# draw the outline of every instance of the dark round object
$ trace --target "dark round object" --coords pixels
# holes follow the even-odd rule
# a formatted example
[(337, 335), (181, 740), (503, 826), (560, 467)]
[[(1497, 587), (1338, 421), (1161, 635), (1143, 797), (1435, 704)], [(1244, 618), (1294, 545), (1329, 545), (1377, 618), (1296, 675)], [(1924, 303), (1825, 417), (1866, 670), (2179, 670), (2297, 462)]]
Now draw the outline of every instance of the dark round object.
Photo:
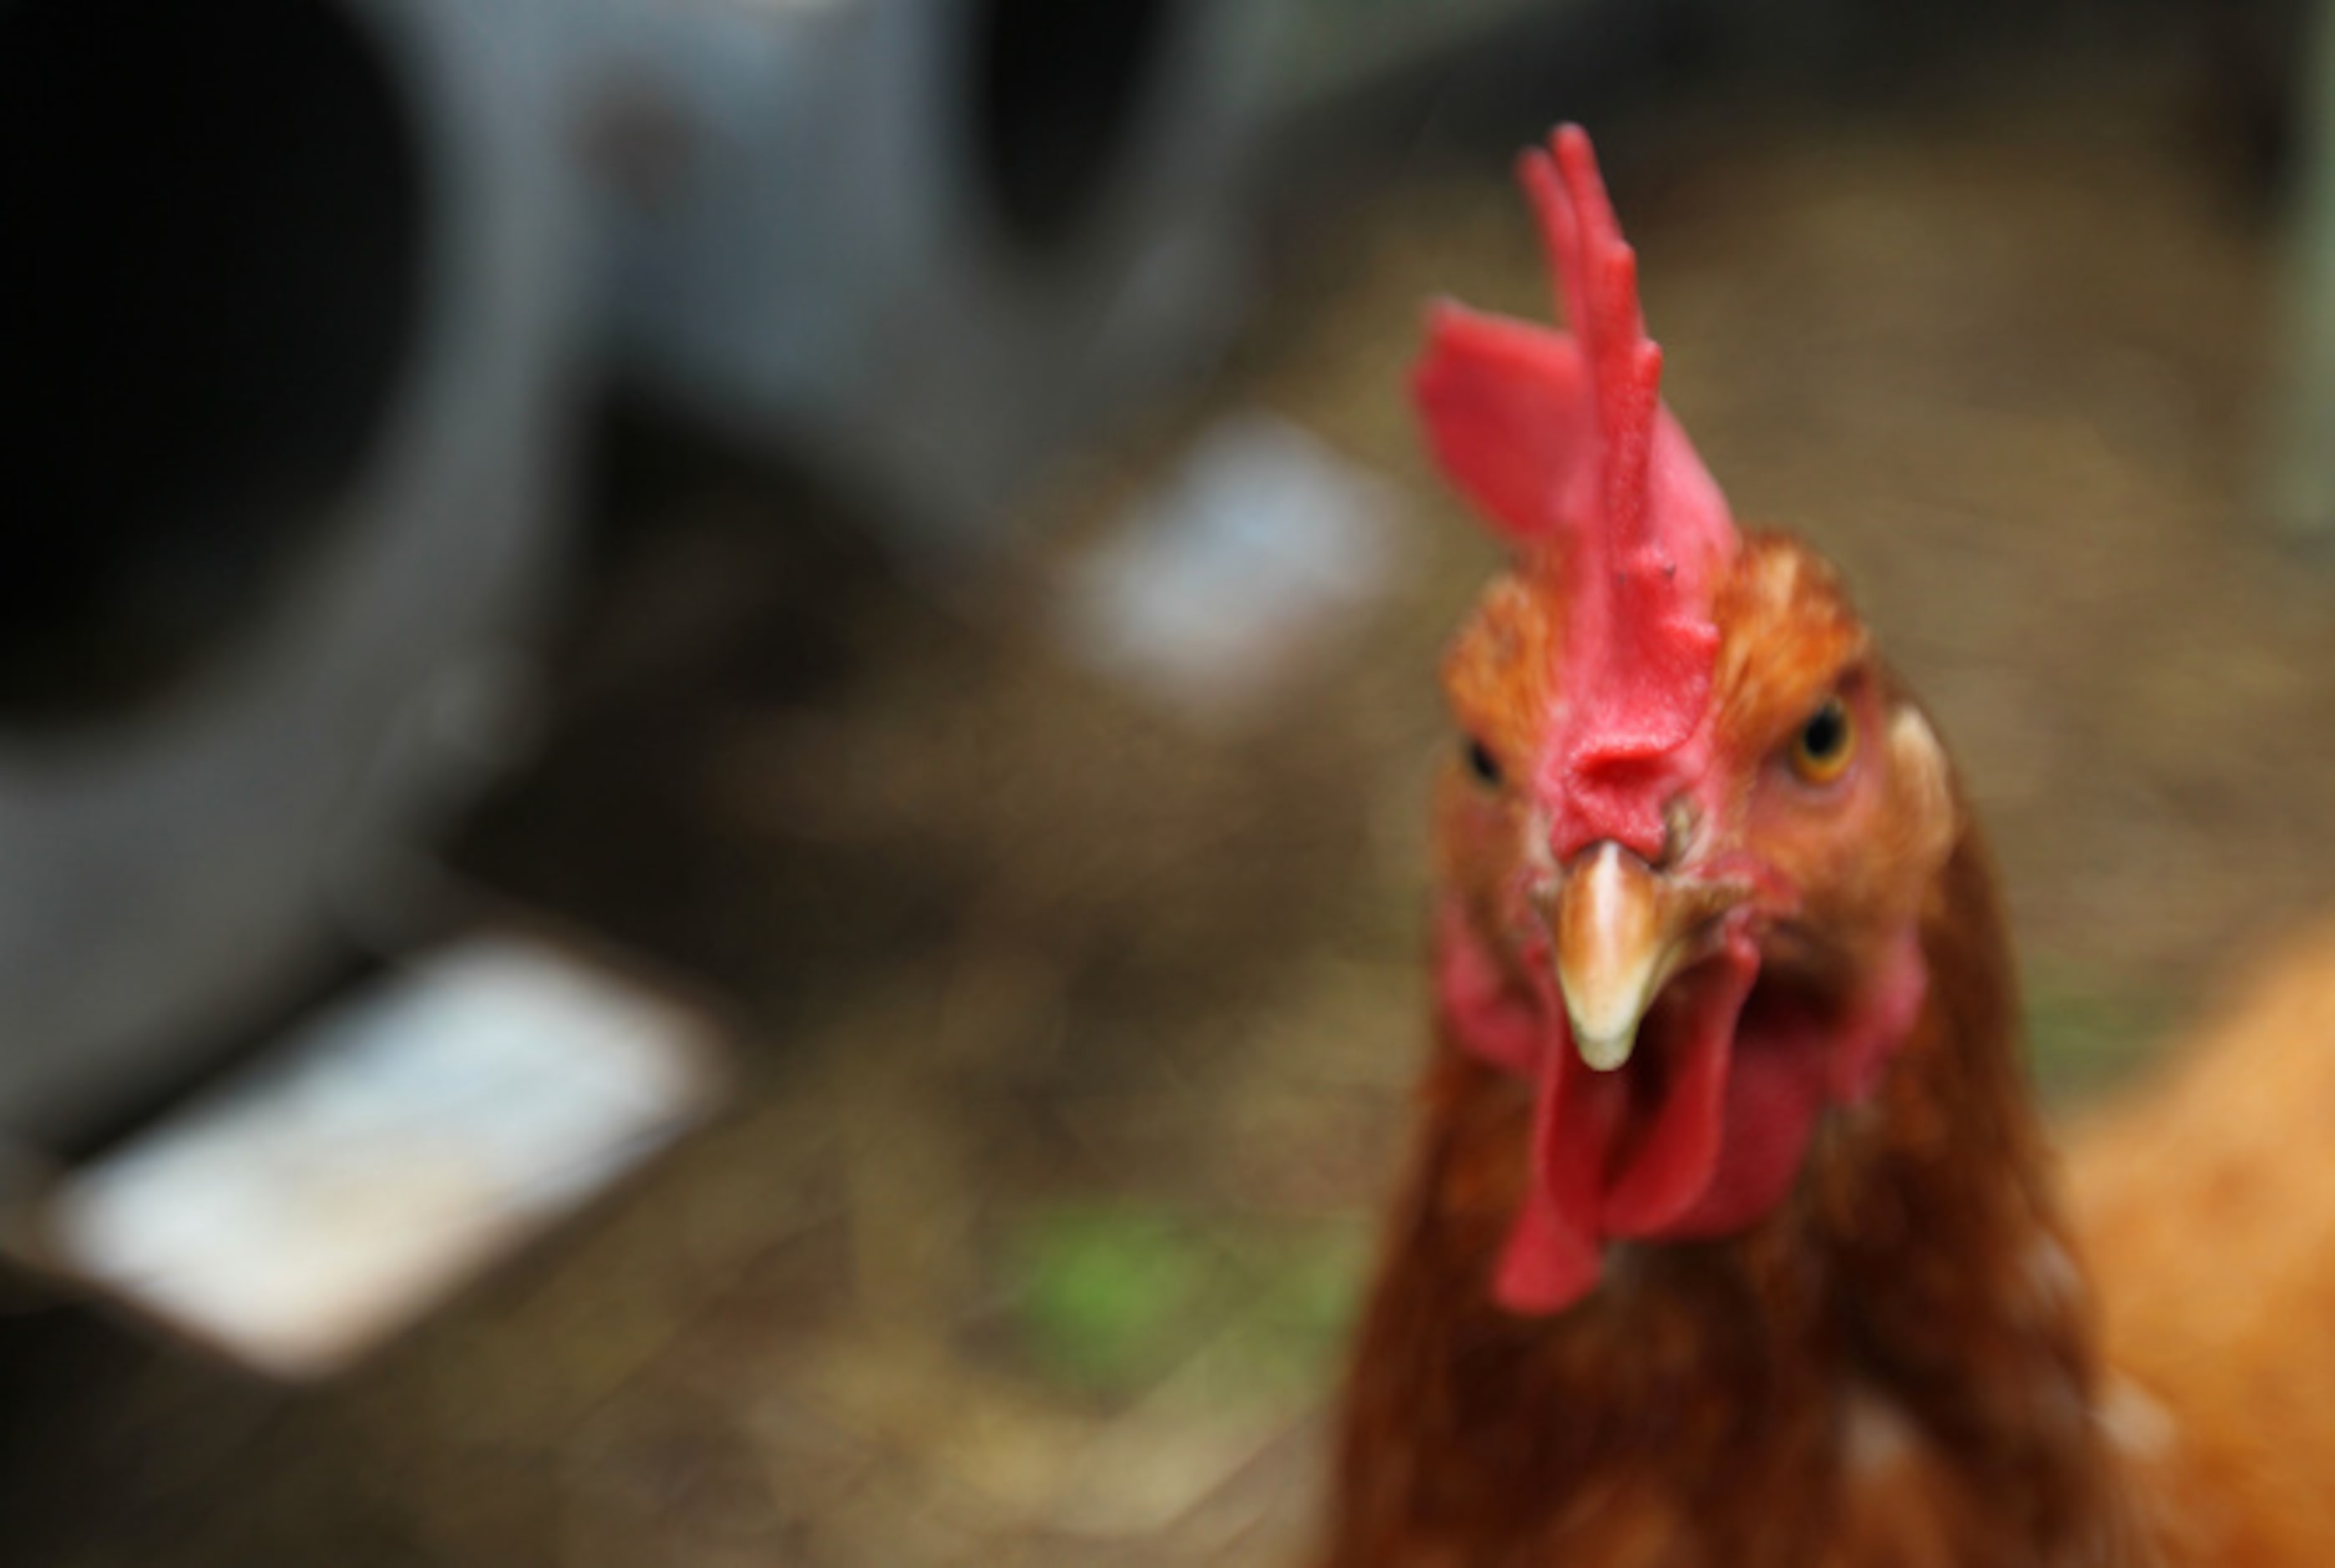
[(422, 302), (427, 209), (419, 142), (378, 52), (340, 10), (303, 0), (160, 6), (140, 0), (23, 0), (0, 9), (0, 206), (9, 238), (0, 248), (0, 465), (9, 493), (0, 510), (0, 725), (98, 721), (161, 692), (257, 619), (368, 456), (408, 363)]

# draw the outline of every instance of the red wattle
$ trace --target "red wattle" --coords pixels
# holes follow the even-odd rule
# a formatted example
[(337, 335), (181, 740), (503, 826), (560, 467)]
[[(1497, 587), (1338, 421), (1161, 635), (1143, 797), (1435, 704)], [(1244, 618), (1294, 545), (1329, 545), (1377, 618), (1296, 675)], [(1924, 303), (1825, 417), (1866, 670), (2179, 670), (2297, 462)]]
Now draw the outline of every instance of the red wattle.
[(1627, 1109), (1619, 1082), (1599, 1080), (1568, 1050), (1548, 1052), (1541, 1068), (1526, 1197), (1494, 1280), (1496, 1299), (1515, 1312), (1540, 1313), (1561, 1311), (1591, 1291), (1602, 1272), (1603, 1238), (1598, 1222), (1603, 1168)]
[(1720, 953), (1675, 980), (1642, 1025), (1639, 1050), (1660, 1057), (1612, 1073), (1595, 1073), (1578, 1059), (1546, 962), (1529, 962), (1521, 989), (1494, 960), (1455, 902), (1439, 918), (1439, 1003), (1452, 1039), (1472, 1055), (1536, 1082), (1526, 1194), (1494, 1273), (1494, 1298), (1513, 1312), (1542, 1315), (1568, 1308), (1597, 1285), (1605, 1243), (1623, 1238), (1675, 1242), (1720, 1238), (1749, 1228), (1788, 1196), (1824, 1107), (1868, 1094), (1885, 1059), (1910, 1031), (1927, 988), (1917, 931), (1909, 928), (1865, 991), (1846, 1011), (1823, 1007), (1788, 984), (1755, 990), (1759, 957), (1747, 932), (1731, 931)]
[(1822, 1055), (1770, 1041), (1755, 1040), (1736, 1051), (1724, 1114), (1726, 1133), (1713, 1177), (1693, 1205), (1662, 1228), (1657, 1239), (1681, 1241), (1717, 1239), (1746, 1229), (1785, 1200), (1796, 1180), (1817, 1118), (1827, 1099)]
[(1520, 1077), (1537, 1075), (1545, 1052), (1545, 1014), (1526, 997), (1518, 995), (1469, 928), (1468, 912), (1454, 900), (1439, 910), (1436, 948), (1438, 1000), (1445, 1020), (1473, 1056)]
[(1652, 1118), (1642, 1137), (1610, 1163), (1603, 1218), (1608, 1234), (1635, 1236), (1656, 1235), (1705, 1198), (1720, 1168), (1738, 1017), (1759, 969), (1759, 956), (1747, 937), (1737, 932), (1720, 955), (1677, 982), (1686, 993), (1665, 1002), (1682, 1010), (1672, 1028), (1681, 1038), (1664, 1038), (1670, 1020), (1649, 1019), (1642, 1048), (1665, 1051), (1670, 1081), (1661, 1101), (1645, 1113)]

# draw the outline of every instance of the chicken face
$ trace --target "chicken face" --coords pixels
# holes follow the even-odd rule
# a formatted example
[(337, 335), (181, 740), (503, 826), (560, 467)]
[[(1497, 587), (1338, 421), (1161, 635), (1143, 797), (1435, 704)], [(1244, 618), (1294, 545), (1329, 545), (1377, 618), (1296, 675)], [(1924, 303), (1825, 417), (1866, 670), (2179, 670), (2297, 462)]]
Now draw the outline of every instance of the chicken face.
[(1556, 552), (1529, 554), (1487, 591), (1448, 656), (1444, 683), (1462, 739), (1439, 789), (1440, 1002), (1460, 1045), (1538, 1084), (1529, 1193), (1497, 1282), (1501, 1300), (1522, 1310), (1555, 1310), (1594, 1285), (1603, 1244), (1617, 1238), (1691, 1239), (1729, 1234), (1755, 1223), (1787, 1196), (1823, 1110), (1861, 1098), (1917, 1012), (1924, 982), (1918, 935), (1921, 900), (1955, 838), (1956, 808), (1943, 759), (1926, 722), (1881, 670), (1832, 570), (1788, 537), (1751, 534), (1710, 588), (1717, 646), (1694, 772), (1649, 775), (1660, 838), (1584, 837), (1560, 751), (1583, 673), (1568, 666), (1565, 618), (1578, 602)]

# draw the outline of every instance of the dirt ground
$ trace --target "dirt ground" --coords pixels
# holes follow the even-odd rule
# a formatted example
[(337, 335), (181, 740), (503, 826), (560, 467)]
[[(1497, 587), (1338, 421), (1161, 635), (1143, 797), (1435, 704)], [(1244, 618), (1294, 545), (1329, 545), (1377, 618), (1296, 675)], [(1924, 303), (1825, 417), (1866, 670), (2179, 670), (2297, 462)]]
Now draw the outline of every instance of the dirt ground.
[[(0, 1361), (0, 1550), (11, 1564), (373, 1565), (1119, 1564), (1289, 1562), (1306, 1538), (1324, 1400), (1422, 1045), (1419, 950), (1424, 780), (1448, 742), (1429, 678), (1439, 644), (1493, 556), (1425, 473), (1400, 392), (1425, 295), (1540, 315), (1545, 288), (1520, 204), (1500, 174), (1410, 170), (1323, 229), (1208, 404), (1067, 475), (1051, 510), (1072, 520), (1049, 553), (937, 597), (794, 537), (782, 503), (744, 480), (702, 479), (654, 534), (633, 537), (566, 669), (574, 714), (487, 815), (465, 858), (494, 883), (704, 978), (734, 1001), (746, 1040), (736, 1110), (617, 1201), (343, 1385), (290, 1394), (150, 1348), (79, 1312), (39, 1312), (9, 1327)], [(2027, 958), (2042, 1074), (2056, 1094), (2080, 1094), (2167, 1032), (2266, 936), (2335, 903), (2335, 575), (2283, 549), (2250, 515), (2276, 278), (2267, 230), (2187, 140), (2162, 73), (2028, 67), (1883, 107), (1729, 118), (1694, 110), (1608, 140), (1674, 403), (1742, 515), (1797, 526), (1844, 563), (1887, 646), (1937, 711), (1996, 838)], [(1283, 413), (1395, 487), (1404, 566), (1370, 620), (1272, 709), (1232, 728), (1197, 726), (1076, 669), (1045, 629), (1049, 562), (1210, 412), (1246, 404)]]

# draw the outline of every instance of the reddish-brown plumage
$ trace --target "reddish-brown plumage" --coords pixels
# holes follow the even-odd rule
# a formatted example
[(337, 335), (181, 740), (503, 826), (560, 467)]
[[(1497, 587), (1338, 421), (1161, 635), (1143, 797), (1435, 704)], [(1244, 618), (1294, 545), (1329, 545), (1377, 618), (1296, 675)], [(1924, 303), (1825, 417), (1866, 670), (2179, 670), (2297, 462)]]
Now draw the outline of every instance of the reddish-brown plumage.
[[(1989, 866), (1960, 808), (1920, 777), (1882, 792), (1839, 865), (1811, 849), (1791, 862), (1831, 929), (1819, 939), (1843, 965), (1879, 943), (1912, 881), (1930, 982), (1921, 1016), (1865, 1102), (1835, 1111), (1819, 1129), (1788, 1199), (1744, 1234), (1718, 1241), (1616, 1248), (1595, 1293), (1555, 1317), (1519, 1316), (1494, 1303), (1487, 1284), (1526, 1181), (1531, 1087), (1439, 1038), (1421, 1095), (1422, 1129), (1355, 1358), (1340, 1451), (1331, 1563), (1342, 1568), (1487, 1563), (1647, 1564), (2051, 1563), (2142, 1561), (2115, 1457), (2092, 1414), (2100, 1393), (2088, 1309), (2070, 1256), (2017, 1052), (2012, 978)], [(1843, 676), (1870, 682), (1877, 712), (1901, 702), (1823, 566), (1788, 539), (1755, 536), (1721, 595), (1718, 697), (1725, 752), (1756, 758)], [(1461, 722), (1514, 743), (1544, 696), (1496, 674), (1536, 668), (1513, 652), (1546, 644), (1536, 617), (1562, 612), (1545, 565), (1496, 586), (1446, 673)], [(1439, 876), (1462, 905), (1497, 882), (1503, 834), (1479, 789), (1453, 770), (1439, 802)]]
[(2174, 1080), (2086, 1131), (2070, 1161), (2084, 1247), (2072, 1239), (2019, 1054), (2015, 983), (1992, 874), (1931, 725), (1880, 663), (1830, 567), (1787, 537), (1736, 534), (1680, 431), (1651, 401), (1659, 361), (1638, 324), (1630, 261), (1577, 131), (1528, 168), (1583, 338), (1444, 313), (1419, 383), (1437, 455), (1519, 553), (1453, 644), (1443, 684), (1468, 747), (1441, 780), (1436, 805), (1435, 1033), (1414, 1150), (1349, 1377), (1329, 1532), (1329, 1568), (2321, 1568), (2335, 1562), (2335, 933), (2301, 949)]

